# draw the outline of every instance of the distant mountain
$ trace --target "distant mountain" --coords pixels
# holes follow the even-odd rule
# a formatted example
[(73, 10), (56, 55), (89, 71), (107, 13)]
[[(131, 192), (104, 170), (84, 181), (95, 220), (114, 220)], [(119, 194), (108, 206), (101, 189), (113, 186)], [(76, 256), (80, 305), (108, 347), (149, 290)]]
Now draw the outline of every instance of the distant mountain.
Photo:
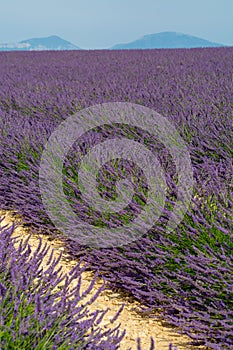
[(80, 48), (65, 40), (57, 36), (54, 35), (52, 36), (40, 38), (31, 38), (33, 39), (24, 40), (18, 43), (12, 44), (0, 44), (0, 51), (32, 51), (53, 50), (80, 50)]
[[(211, 47), (216, 47), (227, 46), (221, 44), (215, 43), (193, 36), (175, 32), (161, 32), (161, 33), (146, 35), (132, 42), (114, 45), (110, 50), (127, 49), (145, 49), (168, 48), (188, 48)], [(34, 38), (26, 40), (21, 41), (17, 43), (10, 43), (0, 44), (0, 51), (31, 51), (54, 50), (82, 50), (81, 48), (75, 45), (70, 42), (63, 39), (58, 36), (53, 35), (53, 36), (38, 38)]]
[(225, 46), (220, 44), (211, 42), (207, 40), (202, 39), (198, 37), (193, 36), (175, 32), (161, 32), (161, 33), (146, 35), (132, 42), (123, 44), (117, 44), (109, 49), (115, 50), (122, 49), (154, 49), (159, 48), (157, 49), (166, 48), (190, 48), (213, 47), (218, 47)]

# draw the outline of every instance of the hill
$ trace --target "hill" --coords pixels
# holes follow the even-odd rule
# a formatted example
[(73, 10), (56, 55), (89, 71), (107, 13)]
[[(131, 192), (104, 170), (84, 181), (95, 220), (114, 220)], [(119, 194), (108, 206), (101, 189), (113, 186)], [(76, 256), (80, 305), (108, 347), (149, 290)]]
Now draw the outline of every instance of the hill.
[(159, 48), (157, 49), (164, 48), (190, 48), (213, 47), (220, 47), (225, 45), (217, 43), (211, 42), (207, 40), (197, 37), (181, 33), (173, 32), (160, 32), (162, 33), (152, 34), (146, 35), (132, 42), (121, 44), (117, 44), (109, 49), (115, 50), (122, 49), (154, 49)]
[(63, 39), (58, 36), (53, 35), (53, 36), (38, 38), (34, 38), (26, 40), (20, 41), (19, 43), (11, 44), (0, 44), (0, 51), (32, 51), (53, 50), (79, 50), (81, 49), (77, 46)]

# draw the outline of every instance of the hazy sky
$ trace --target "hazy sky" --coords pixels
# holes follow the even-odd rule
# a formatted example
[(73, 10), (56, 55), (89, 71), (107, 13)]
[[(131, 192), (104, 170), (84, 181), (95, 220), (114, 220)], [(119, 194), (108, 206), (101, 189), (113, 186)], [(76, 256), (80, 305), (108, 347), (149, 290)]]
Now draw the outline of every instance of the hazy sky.
[(107, 48), (119, 43), (132, 41), (144, 35), (165, 31), (175, 31), (202, 37), (211, 41), (233, 46), (233, 0), (0, 0), (0, 43), (15, 42), (34, 37), (40, 37), (52, 35), (57, 35), (85, 49)]

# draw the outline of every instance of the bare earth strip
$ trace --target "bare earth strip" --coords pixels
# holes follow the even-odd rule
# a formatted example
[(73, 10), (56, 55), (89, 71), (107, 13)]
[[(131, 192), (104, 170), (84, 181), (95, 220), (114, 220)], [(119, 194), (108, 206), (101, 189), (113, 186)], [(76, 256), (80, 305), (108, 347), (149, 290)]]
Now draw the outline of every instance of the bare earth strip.
[[(187, 345), (191, 340), (186, 336), (178, 334), (178, 330), (173, 327), (169, 327), (166, 323), (146, 316), (141, 316), (132, 310), (140, 304), (132, 298), (122, 293), (117, 293), (113, 291), (104, 290), (98, 297), (94, 303), (89, 306), (89, 310), (93, 312), (98, 309), (103, 310), (110, 309), (103, 319), (100, 327), (109, 328), (116, 327), (117, 324), (121, 324), (120, 329), (122, 332), (126, 328), (126, 334), (121, 343), (120, 350), (126, 350), (130, 348), (133, 350), (137, 350), (137, 338), (140, 337), (143, 350), (146, 350), (150, 348), (150, 336), (154, 338), (156, 350), (168, 350), (169, 344), (172, 343), (180, 350), (184, 350), (207, 349), (207, 348), (199, 346), (199, 347)], [(62, 266), (62, 270), (66, 275), (79, 261), (70, 260), (65, 252), (61, 242), (57, 240), (50, 241), (45, 235), (33, 234), (29, 241), (33, 253), (38, 246), (39, 241), (39, 237), (41, 237), (43, 243), (47, 243), (51, 249), (54, 249), (54, 257), (58, 257), (62, 251), (62, 257), (59, 264)], [(22, 223), (18, 216), (12, 216), (11, 212), (0, 211), (0, 219), (5, 216), (4, 220), (1, 224), (2, 226), (7, 224), (11, 225), (13, 222)], [(94, 275), (95, 274), (89, 271), (84, 271), (82, 274), (82, 279), (81, 292), (87, 289)], [(29, 230), (24, 229), (22, 224), (16, 228), (13, 236), (19, 236), (26, 240), (29, 234)], [(93, 289), (87, 298), (90, 299), (103, 284), (103, 280), (98, 279)], [(126, 305), (115, 323), (112, 325), (110, 321), (119, 309), (123, 302)], [(46, 266), (46, 259), (44, 259), (43, 266)]]

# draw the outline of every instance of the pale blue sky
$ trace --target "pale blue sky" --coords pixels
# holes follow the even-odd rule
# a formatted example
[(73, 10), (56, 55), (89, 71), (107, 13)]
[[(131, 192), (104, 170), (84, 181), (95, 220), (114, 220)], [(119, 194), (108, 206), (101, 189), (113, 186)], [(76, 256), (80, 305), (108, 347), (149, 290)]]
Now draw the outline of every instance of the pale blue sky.
[(174, 31), (197, 36), (227, 45), (233, 45), (233, 0), (114, 0), (0, 0), (0, 43), (15, 42), (34, 37), (40, 37), (52, 35), (57, 35), (85, 49), (107, 48), (117, 43), (132, 41), (144, 35), (165, 31)]

